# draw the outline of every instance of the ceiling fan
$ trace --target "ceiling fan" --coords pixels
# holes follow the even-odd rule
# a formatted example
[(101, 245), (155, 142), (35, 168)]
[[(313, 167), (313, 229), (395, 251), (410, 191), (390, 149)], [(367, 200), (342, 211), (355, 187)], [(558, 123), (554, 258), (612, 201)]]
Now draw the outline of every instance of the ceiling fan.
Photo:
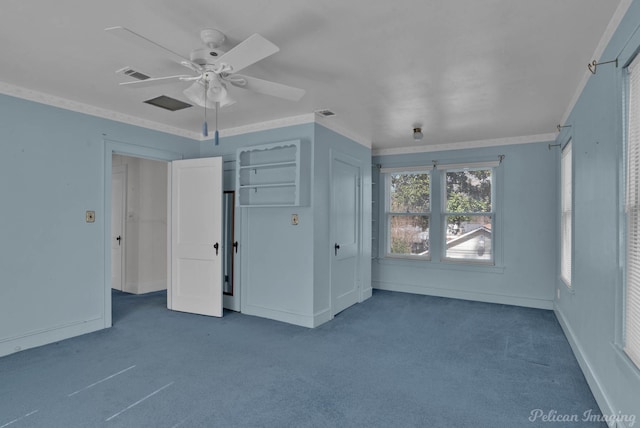
[[(109, 33), (134, 44), (167, 57), (189, 69), (192, 73), (119, 83), (122, 86), (139, 88), (175, 82), (193, 82), (183, 92), (190, 101), (205, 108), (205, 120), (203, 126), (203, 135), (207, 137), (206, 109), (216, 109), (216, 117), (218, 108), (233, 104), (235, 102), (228, 92), (228, 85), (296, 102), (304, 96), (305, 90), (249, 76), (237, 74), (241, 70), (279, 51), (278, 47), (260, 35), (254, 34), (227, 52), (219, 48), (225, 40), (225, 35), (216, 29), (204, 29), (199, 33), (204, 46), (190, 51), (189, 59), (153, 41), (122, 26), (117, 26), (104, 29)], [(216, 145), (218, 133), (216, 129)]]

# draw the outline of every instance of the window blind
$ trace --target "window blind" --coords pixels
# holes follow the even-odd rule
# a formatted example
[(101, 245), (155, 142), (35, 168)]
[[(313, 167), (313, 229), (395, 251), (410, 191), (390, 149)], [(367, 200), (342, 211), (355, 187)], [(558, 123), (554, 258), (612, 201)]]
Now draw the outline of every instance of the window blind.
[(561, 265), (561, 279), (571, 288), (572, 258), (572, 143), (570, 139), (562, 151), (561, 170)]
[(629, 84), (628, 91), (629, 98), (628, 113), (628, 125), (626, 161), (626, 217), (627, 221), (626, 270), (625, 315), (625, 345), (624, 350), (638, 367), (640, 367), (640, 54), (628, 68), (628, 80)]

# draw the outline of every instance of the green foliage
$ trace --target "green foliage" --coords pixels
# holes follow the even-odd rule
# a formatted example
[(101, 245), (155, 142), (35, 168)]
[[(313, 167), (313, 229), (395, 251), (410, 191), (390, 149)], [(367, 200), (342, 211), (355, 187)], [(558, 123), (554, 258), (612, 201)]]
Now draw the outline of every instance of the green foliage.
[[(446, 172), (447, 202), (447, 211), (451, 213), (461, 212), (459, 213), (487, 212), (491, 211), (491, 170), (468, 170), (468, 171)], [(458, 223), (471, 220), (468, 216), (449, 216), (449, 221), (453, 223)]]
[(425, 173), (412, 174), (411, 173), (391, 174), (391, 212), (409, 212), (413, 213), (428, 212), (430, 201), (430, 185), (429, 174)]

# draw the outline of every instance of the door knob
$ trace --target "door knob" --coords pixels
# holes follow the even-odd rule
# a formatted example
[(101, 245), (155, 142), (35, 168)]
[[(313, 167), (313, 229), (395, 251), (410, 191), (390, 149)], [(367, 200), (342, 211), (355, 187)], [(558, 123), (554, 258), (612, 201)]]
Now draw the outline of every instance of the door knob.
[(340, 245), (336, 243), (335, 242), (334, 248), (335, 254), (337, 257), (337, 253), (340, 248)]
[(120, 247), (121, 244), (121, 239), (122, 239), (120, 235), (117, 237), (116, 236), (116, 240), (117, 240)]
[(239, 252), (238, 251), (238, 243), (236, 240), (233, 244), (234, 250), (235, 248), (235, 253)]
[(213, 247), (214, 247), (215, 251), (216, 251), (216, 255), (218, 255), (219, 249), (219, 243), (216, 242)]

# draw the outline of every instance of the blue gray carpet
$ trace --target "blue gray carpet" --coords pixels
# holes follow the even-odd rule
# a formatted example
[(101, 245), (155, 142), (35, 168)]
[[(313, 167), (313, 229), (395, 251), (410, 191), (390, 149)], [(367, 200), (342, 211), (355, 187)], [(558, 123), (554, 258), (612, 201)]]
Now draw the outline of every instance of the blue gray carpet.
[[(113, 328), (0, 358), (0, 428), (33, 427), (466, 427), (607, 426), (581, 420), (585, 411), (600, 412), (553, 313), (549, 311), (390, 292), (376, 291), (372, 298), (339, 314), (334, 320), (313, 330), (231, 312), (220, 319), (168, 311), (165, 292), (139, 296), (113, 292)], [(536, 409), (547, 415), (577, 415), (579, 422), (549, 422), (531, 416)]]

